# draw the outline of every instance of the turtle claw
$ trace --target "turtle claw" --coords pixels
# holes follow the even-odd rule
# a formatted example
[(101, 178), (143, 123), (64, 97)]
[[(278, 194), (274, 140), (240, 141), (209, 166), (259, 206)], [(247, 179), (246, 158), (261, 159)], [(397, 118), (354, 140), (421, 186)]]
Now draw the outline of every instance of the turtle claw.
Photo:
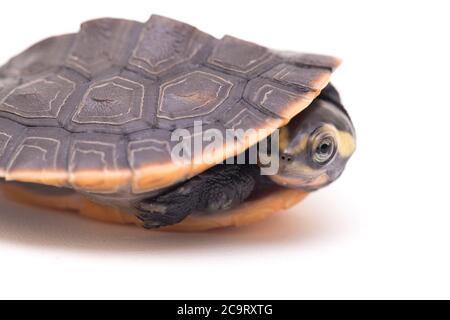
[(148, 203), (142, 202), (139, 206), (140, 212), (137, 216), (143, 223), (143, 227), (147, 229), (153, 229), (162, 227), (164, 225), (160, 216), (163, 215), (167, 212), (167, 206), (159, 204), (153, 203)]
[(142, 202), (140, 205), (140, 209), (148, 213), (161, 214), (165, 214), (167, 211), (167, 206), (162, 204), (156, 203), (148, 203)]
[(152, 221), (144, 221), (142, 226), (144, 227), (142, 228), (149, 229), (157, 229), (162, 227), (164, 226), (159, 223)]
[(180, 222), (187, 216), (191, 213), (191, 208), (183, 201), (176, 201), (176, 199), (168, 199), (164, 201), (160, 198), (159, 198), (141, 202), (138, 206), (139, 214), (136, 216), (144, 223), (144, 227), (148, 229), (152, 229), (175, 224)]

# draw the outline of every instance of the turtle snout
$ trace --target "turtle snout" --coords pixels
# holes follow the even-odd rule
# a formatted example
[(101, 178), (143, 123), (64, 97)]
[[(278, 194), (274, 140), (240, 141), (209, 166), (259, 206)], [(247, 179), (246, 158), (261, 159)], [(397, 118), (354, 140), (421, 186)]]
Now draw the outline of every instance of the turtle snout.
[(281, 162), (287, 164), (292, 163), (292, 162), (294, 159), (293, 155), (288, 153), (282, 153), (280, 156), (280, 158)]

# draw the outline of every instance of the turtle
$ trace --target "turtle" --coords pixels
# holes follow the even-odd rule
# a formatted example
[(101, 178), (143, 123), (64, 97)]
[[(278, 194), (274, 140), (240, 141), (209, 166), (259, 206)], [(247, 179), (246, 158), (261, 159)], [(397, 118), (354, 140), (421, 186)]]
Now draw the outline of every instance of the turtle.
[[(104, 18), (83, 23), (78, 33), (55, 36), (39, 42), (13, 58), (0, 68), (0, 172), (2, 193), (13, 200), (37, 206), (76, 212), (87, 217), (109, 222), (138, 225), (148, 229), (175, 231), (198, 231), (250, 224), (296, 204), (311, 192), (328, 185), (339, 177), (355, 150), (356, 142), (354, 127), (336, 89), (329, 83), (331, 74), (340, 65), (340, 60), (330, 56), (275, 50), (227, 35), (219, 39), (182, 22), (153, 14), (146, 23), (122, 19)], [(213, 131), (226, 137), (210, 148), (203, 134)], [(272, 162), (278, 164), (276, 172), (265, 174), (261, 173)], [(228, 132), (245, 132), (243, 137), (230, 136)], [(173, 155), (182, 144), (179, 160)], [(257, 160), (249, 161), (256, 149)]]

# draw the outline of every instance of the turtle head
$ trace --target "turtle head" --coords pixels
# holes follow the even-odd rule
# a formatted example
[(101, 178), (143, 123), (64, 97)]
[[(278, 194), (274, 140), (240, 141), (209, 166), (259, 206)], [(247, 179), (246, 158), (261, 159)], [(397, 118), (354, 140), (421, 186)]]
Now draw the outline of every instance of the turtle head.
[(327, 101), (317, 99), (305, 110), (295, 117), (284, 127), (280, 129), (279, 147), (280, 157), (278, 174), (269, 177), (279, 185), (310, 191), (316, 190), (329, 184), (338, 178), (343, 171), (348, 160), (354, 152), (356, 144), (355, 133), (351, 120), (343, 109)]

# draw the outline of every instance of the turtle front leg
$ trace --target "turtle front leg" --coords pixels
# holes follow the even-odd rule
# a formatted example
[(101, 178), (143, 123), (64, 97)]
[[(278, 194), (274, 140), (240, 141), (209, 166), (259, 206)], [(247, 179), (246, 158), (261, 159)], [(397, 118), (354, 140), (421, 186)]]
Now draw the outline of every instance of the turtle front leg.
[(205, 172), (192, 178), (172, 191), (156, 197), (142, 201), (137, 207), (140, 212), (138, 218), (143, 221), (145, 228), (156, 228), (176, 224), (180, 222), (193, 212), (213, 212), (230, 209), (241, 203), (250, 196), (255, 187), (260, 171), (256, 165), (228, 165), (222, 164), (216, 166)]

